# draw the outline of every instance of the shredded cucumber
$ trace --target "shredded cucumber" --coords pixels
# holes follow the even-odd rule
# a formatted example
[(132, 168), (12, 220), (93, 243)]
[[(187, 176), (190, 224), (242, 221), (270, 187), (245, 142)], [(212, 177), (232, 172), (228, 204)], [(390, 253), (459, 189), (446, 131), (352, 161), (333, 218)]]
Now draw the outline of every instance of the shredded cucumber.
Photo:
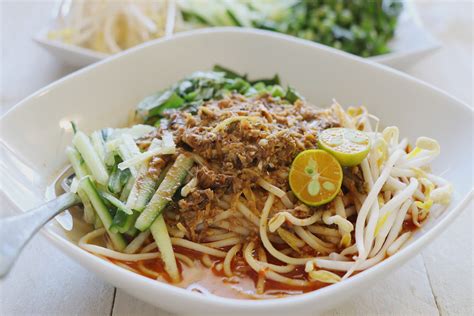
[(148, 172), (148, 165), (143, 165), (140, 169), (137, 178), (129, 195), (126, 204), (129, 208), (140, 212), (143, 210), (157, 189), (159, 184)]
[(139, 214), (138, 212), (134, 212), (133, 214), (127, 214), (124, 210), (120, 209), (118, 209), (113, 219), (112, 224), (110, 228), (111, 231), (117, 233), (126, 233), (130, 232), (132, 236), (133, 235), (132, 231), (132, 227), (135, 231), (137, 229), (133, 226)]
[(80, 188), (76, 191), (81, 200), (83, 205), (84, 216), (84, 220), (85, 222), (90, 224), (94, 224), (95, 220), (95, 212), (92, 205), (90, 200), (84, 190)]
[(164, 263), (164, 267), (166, 271), (169, 275), (174, 283), (179, 282), (180, 277), (170, 237), (163, 216), (159, 215), (151, 226), (150, 230), (161, 254), (161, 258)]
[(73, 138), (72, 142), (83, 158), (95, 180), (101, 184), (106, 185), (109, 177), (108, 173), (104, 164), (100, 159), (99, 156), (94, 149), (88, 137), (82, 131), (77, 131)]
[(67, 147), (66, 149), (66, 153), (71, 164), (78, 179), (80, 179), (90, 174), (90, 171), (86, 164), (84, 160), (76, 149), (72, 147)]
[(152, 198), (138, 218), (134, 226), (141, 231), (148, 229), (154, 221), (162, 212), (184, 180), (190, 168), (193, 166), (194, 162), (191, 157), (184, 154), (180, 154), (165, 176)]
[(134, 176), (130, 176), (126, 184), (122, 190), (120, 197), (120, 200), (123, 201), (127, 201), (128, 198), (135, 182), (135, 178), (136, 179)]
[(102, 197), (106, 199), (114, 206), (118, 209), (129, 215), (133, 214), (132, 210), (128, 209), (124, 203), (112, 195), (106, 192), (101, 192)]
[(114, 165), (111, 172), (108, 183), (108, 187), (109, 191), (115, 194), (117, 194), (121, 192), (124, 187), (127, 183), (131, 174), (129, 170), (128, 169), (124, 170), (119, 170), (118, 165)]
[(102, 136), (102, 132), (100, 131), (96, 131), (91, 134), (91, 140), (93, 147), (102, 163), (105, 164), (106, 153), (105, 148), (105, 144), (104, 140)]
[[(126, 161), (131, 159), (138, 155), (140, 155), (140, 151), (133, 138), (133, 137), (127, 134), (123, 134), (121, 138), (123, 142), (119, 145), (118, 150), (119, 154), (123, 161)], [(137, 169), (138, 169), (136, 165), (132, 165), (134, 166), (129, 166), (128, 168), (133, 176), (136, 177), (138, 172)]]
[(104, 226), (110, 238), (115, 249), (119, 251), (124, 251), (126, 244), (123, 238), (120, 234), (115, 233), (110, 230), (110, 226), (112, 225), (112, 217), (104, 202), (102, 198), (98, 192), (94, 184), (89, 177), (84, 177), (81, 181), (80, 187), (85, 193), (87, 195), (97, 214)]

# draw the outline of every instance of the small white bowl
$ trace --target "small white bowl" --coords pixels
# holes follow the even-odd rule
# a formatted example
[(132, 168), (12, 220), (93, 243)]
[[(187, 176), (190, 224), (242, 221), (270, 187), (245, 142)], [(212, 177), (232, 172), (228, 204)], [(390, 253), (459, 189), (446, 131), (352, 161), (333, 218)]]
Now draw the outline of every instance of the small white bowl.
[(364, 105), (386, 125), (398, 125), (402, 136), (413, 140), (422, 135), (437, 138), (443, 150), (433, 167), (436, 173), (441, 174), (454, 185), (455, 191), (450, 207), (438, 218), (431, 217), (429, 221), (400, 252), (371, 268), (344, 281), (304, 295), (270, 300), (236, 300), (199, 294), (146, 278), (105, 261), (81, 249), (67, 238), (63, 230), (55, 223), (50, 223), (43, 231), (53, 244), (97, 275), (134, 296), (166, 310), (177, 313), (206, 314), (296, 315), (325, 310), (368, 288), (375, 282), (413, 257), (444, 230), (461, 211), (472, 196), (472, 110), (460, 101), (429, 85), (387, 67), (323, 46), (276, 33), (254, 30), (216, 28), (181, 34), (167, 40), (159, 40), (117, 55), (72, 74), (46, 87), (19, 103), (0, 119), (2, 157), (0, 169), (5, 192), (23, 211), (38, 204), (44, 199), (44, 192), (59, 170), (66, 165), (65, 146), (71, 141), (71, 132), (66, 126), (73, 119), (85, 132), (108, 126), (123, 126), (127, 120), (128, 113), (142, 98), (168, 86), (194, 71), (210, 69), (216, 63), (255, 77), (279, 74), (285, 84), (291, 84), (316, 106), (328, 106), (335, 97), (343, 105)]
[[(413, 2), (409, 0), (403, 0), (404, 8), (399, 17), (395, 36), (389, 44), (391, 52), (386, 54), (367, 58), (368, 59), (397, 68), (399, 68), (414, 62), (433, 51), (441, 46), (438, 40), (429, 32), (424, 27), (421, 22)], [(47, 39), (50, 28), (45, 28), (34, 37), (34, 40), (49, 51), (59, 59), (70, 65), (78, 67), (83, 67), (101, 60), (111, 55), (73, 45), (61, 43), (60, 41)], [(175, 33), (173, 36), (180, 33)]]

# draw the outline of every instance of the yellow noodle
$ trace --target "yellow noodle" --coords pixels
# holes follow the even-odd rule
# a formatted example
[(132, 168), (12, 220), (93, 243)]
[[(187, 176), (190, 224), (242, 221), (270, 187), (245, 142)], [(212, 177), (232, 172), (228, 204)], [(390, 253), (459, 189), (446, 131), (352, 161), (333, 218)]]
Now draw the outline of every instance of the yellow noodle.
[(149, 269), (145, 266), (143, 261), (139, 261), (137, 266), (141, 272), (152, 276), (156, 279), (160, 277), (160, 274), (153, 270)]
[(233, 275), (231, 267), (231, 263), (236, 254), (240, 251), (242, 245), (240, 244), (236, 244), (238, 245), (234, 245), (227, 253), (225, 257), (223, 266), (225, 275), (229, 277), (230, 277)]
[[(256, 286), (256, 293), (259, 294), (263, 294), (265, 289), (265, 276), (259, 273), (258, 276), (258, 278)], [(258, 248), (258, 257), (261, 262), (266, 262), (266, 256), (265, 252), (262, 248)]]
[(137, 252), (137, 251), (142, 245), (148, 237), (150, 235), (150, 231), (145, 231), (147, 232), (142, 232), (129, 243), (125, 249), (124, 252), (125, 253), (131, 254)]
[(153, 240), (153, 242), (144, 247), (141, 251), (141, 253), (147, 253), (151, 251), (152, 250), (156, 249), (157, 247), (156, 243)]
[(312, 248), (319, 252), (324, 253), (330, 253), (333, 249), (333, 247), (328, 247), (328, 245), (331, 246), (331, 245), (321, 240), (309, 232), (305, 230), (301, 227), (294, 227), (294, 229), (297, 235), (302, 239)]
[(292, 233), (282, 228), (278, 228), (277, 232), (280, 237), (294, 250), (297, 252), (300, 252), (300, 248), (304, 247), (305, 243), (305, 242), (297, 237)]
[(283, 211), (278, 213), (271, 218), (268, 225), (270, 232), (274, 232), (278, 228), (286, 221), (288, 221), (294, 225), (299, 226), (306, 226), (311, 225), (318, 221), (321, 217), (321, 212), (316, 212), (311, 216), (307, 218), (301, 219), (296, 217), (287, 211)]
[(201, 244), (208, 247), (216, 248), (220, 248), (230, 246), (232, 246), (239, 243), (241, 240), (241, 238), (239, 237), (233, 237), (229, 238), (212, 242), (205, 243)]
[(271, 280), (282, 283), (294, 286), (307, 286), (311, 284), (310, 282), (304, 280), (296, 279), (289, 278), (281, 275), (271, 270), (267, 270), (262, 264), (263, 263), (258, 261), (254, 259), (252, 254), (254, 247), (254, 242), (249, 242), (244, 251), (244, 256), (247, 262), (252, 269), (258, 273), (261, 271), (264, 271), (265, 277)]
[(281, 261), (289, 264), (302, 265), (306, 263), (306, 261), (311, 260), (311, 258), (296, 258), (290, 257), (282, 253), (275, 248), (273, 246), (268, 238), (267, 231), (267, 220), (269, 212), (273, 204), (274, 200), (274, 195), (270, 193), (266, 201), (263, 209), (261, 213), (260, 224), (260, 237), (263, 244), (266, 250), (273, 256), (277, 259)]
[(194, 265), (194, 261), (189, 258), (189, 257), (184, 255), (181, 253), (174, 252), (176, 253), (174, 254), (178, 260), (182, 262), (189, 267), (195, 266)]
[(237, 203), (237, 209), (252, 223), (256, 226), (258, 226), (259, 220), (259, 218), (246, 206), (240, 201), (238, 202)]
[(226, 229), (229, 231), (230, 231), (246, 236), (250, 234), (250, 230), (244, 227), (240, 226), (231, 225), (229, 222), (223, 221), (218, 223), (214, 223), (211, 225), (217, 227), (221, 228)]
[(172, 244), (176, 246), (180, 246), (186, 248), (200, 252), (214, 256), (224, 258), (226, 254), (225, 252), (205, 246), (185, 239), (176, 238), (172, 237), (171, 240)]
[(320, 225), (310, 225), (312, 226), (307, 226), (307, 229), (314, 234), (325, 236), (338, 237), (340, 237), (341, 236), (339, 231), (336, 229), (331, 228)]
[(201, 259), (202, 263), (208, 268), (211, 268), (213, 263), (208, 254), (204, 254)]
[(212, 242), (222, 240), (229, 238), (236, 237), (239, 235), (233, 232), (224, 232), (226, 233), (222, 233), (209, 236), (205, 237), (204, 240), (206, 242)]

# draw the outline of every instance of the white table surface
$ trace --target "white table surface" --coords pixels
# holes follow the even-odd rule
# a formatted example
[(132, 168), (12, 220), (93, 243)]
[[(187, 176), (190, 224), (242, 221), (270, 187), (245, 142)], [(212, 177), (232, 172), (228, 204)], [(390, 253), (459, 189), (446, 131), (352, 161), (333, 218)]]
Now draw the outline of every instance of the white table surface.
[[(473, 315), (473, 204), (472, 202), (459, 218), (432, 244), (396, 272), (389, 275), (369, 291), (351, 299), (344, 305), (326, 313), (333, 315)], [(153, 315), (164, 316), (169, 314), (140, 301), (111, 286), (83, 268), (56, 249), (41, 235), (37, 235), (24, 250), (12, 272), (5, 280), (0, 281), (0, 315)], [(0, 115), (21, 99), (49, 83), (75, 70), (60, 63), (33, 42), (30, 38), (47, 24), (53, 3), (45, 1), (28, 1), (0, 0), (1, 20), (1, 88)], [(473, 1), (419, 1), (417, 5), (422, 19), (429, 30), (443, 43), (443, 47), (415, 64), (407, 66), (401, 70), (443, 89), (472, 106), (473, 100)], [(13, 213), (13, 205), (0, 190), (0, 217)], [(472, 157), (466, 157), (467, 163), (472, 163)]]

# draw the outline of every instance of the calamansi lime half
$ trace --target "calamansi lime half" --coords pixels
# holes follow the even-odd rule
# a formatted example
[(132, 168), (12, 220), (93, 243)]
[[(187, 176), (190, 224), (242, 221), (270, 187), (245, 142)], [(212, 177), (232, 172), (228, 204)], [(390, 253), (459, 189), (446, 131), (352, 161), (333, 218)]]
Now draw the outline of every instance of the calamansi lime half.
[(325, 151), (312, 149), (301, 152), (293, 161), (290, 169), (289, 178), (290, 187), (297, 198), (306, 204), (313, 206), (318, 206), (329, 202), (334, 199), (341, 187), (343, 176), (342, 168), (336, 159), (332, 155)]
[(318, 137), (318, 143), (320, 148), (325, 150), (332, 154), (339, 162), (343, 166), (354, 166), (360, 164), (364, 158), (368, 155), (370, 148), (370, 139), (366, 133), (364, 132), (347, 128), (330, 128), (321, 132)]

